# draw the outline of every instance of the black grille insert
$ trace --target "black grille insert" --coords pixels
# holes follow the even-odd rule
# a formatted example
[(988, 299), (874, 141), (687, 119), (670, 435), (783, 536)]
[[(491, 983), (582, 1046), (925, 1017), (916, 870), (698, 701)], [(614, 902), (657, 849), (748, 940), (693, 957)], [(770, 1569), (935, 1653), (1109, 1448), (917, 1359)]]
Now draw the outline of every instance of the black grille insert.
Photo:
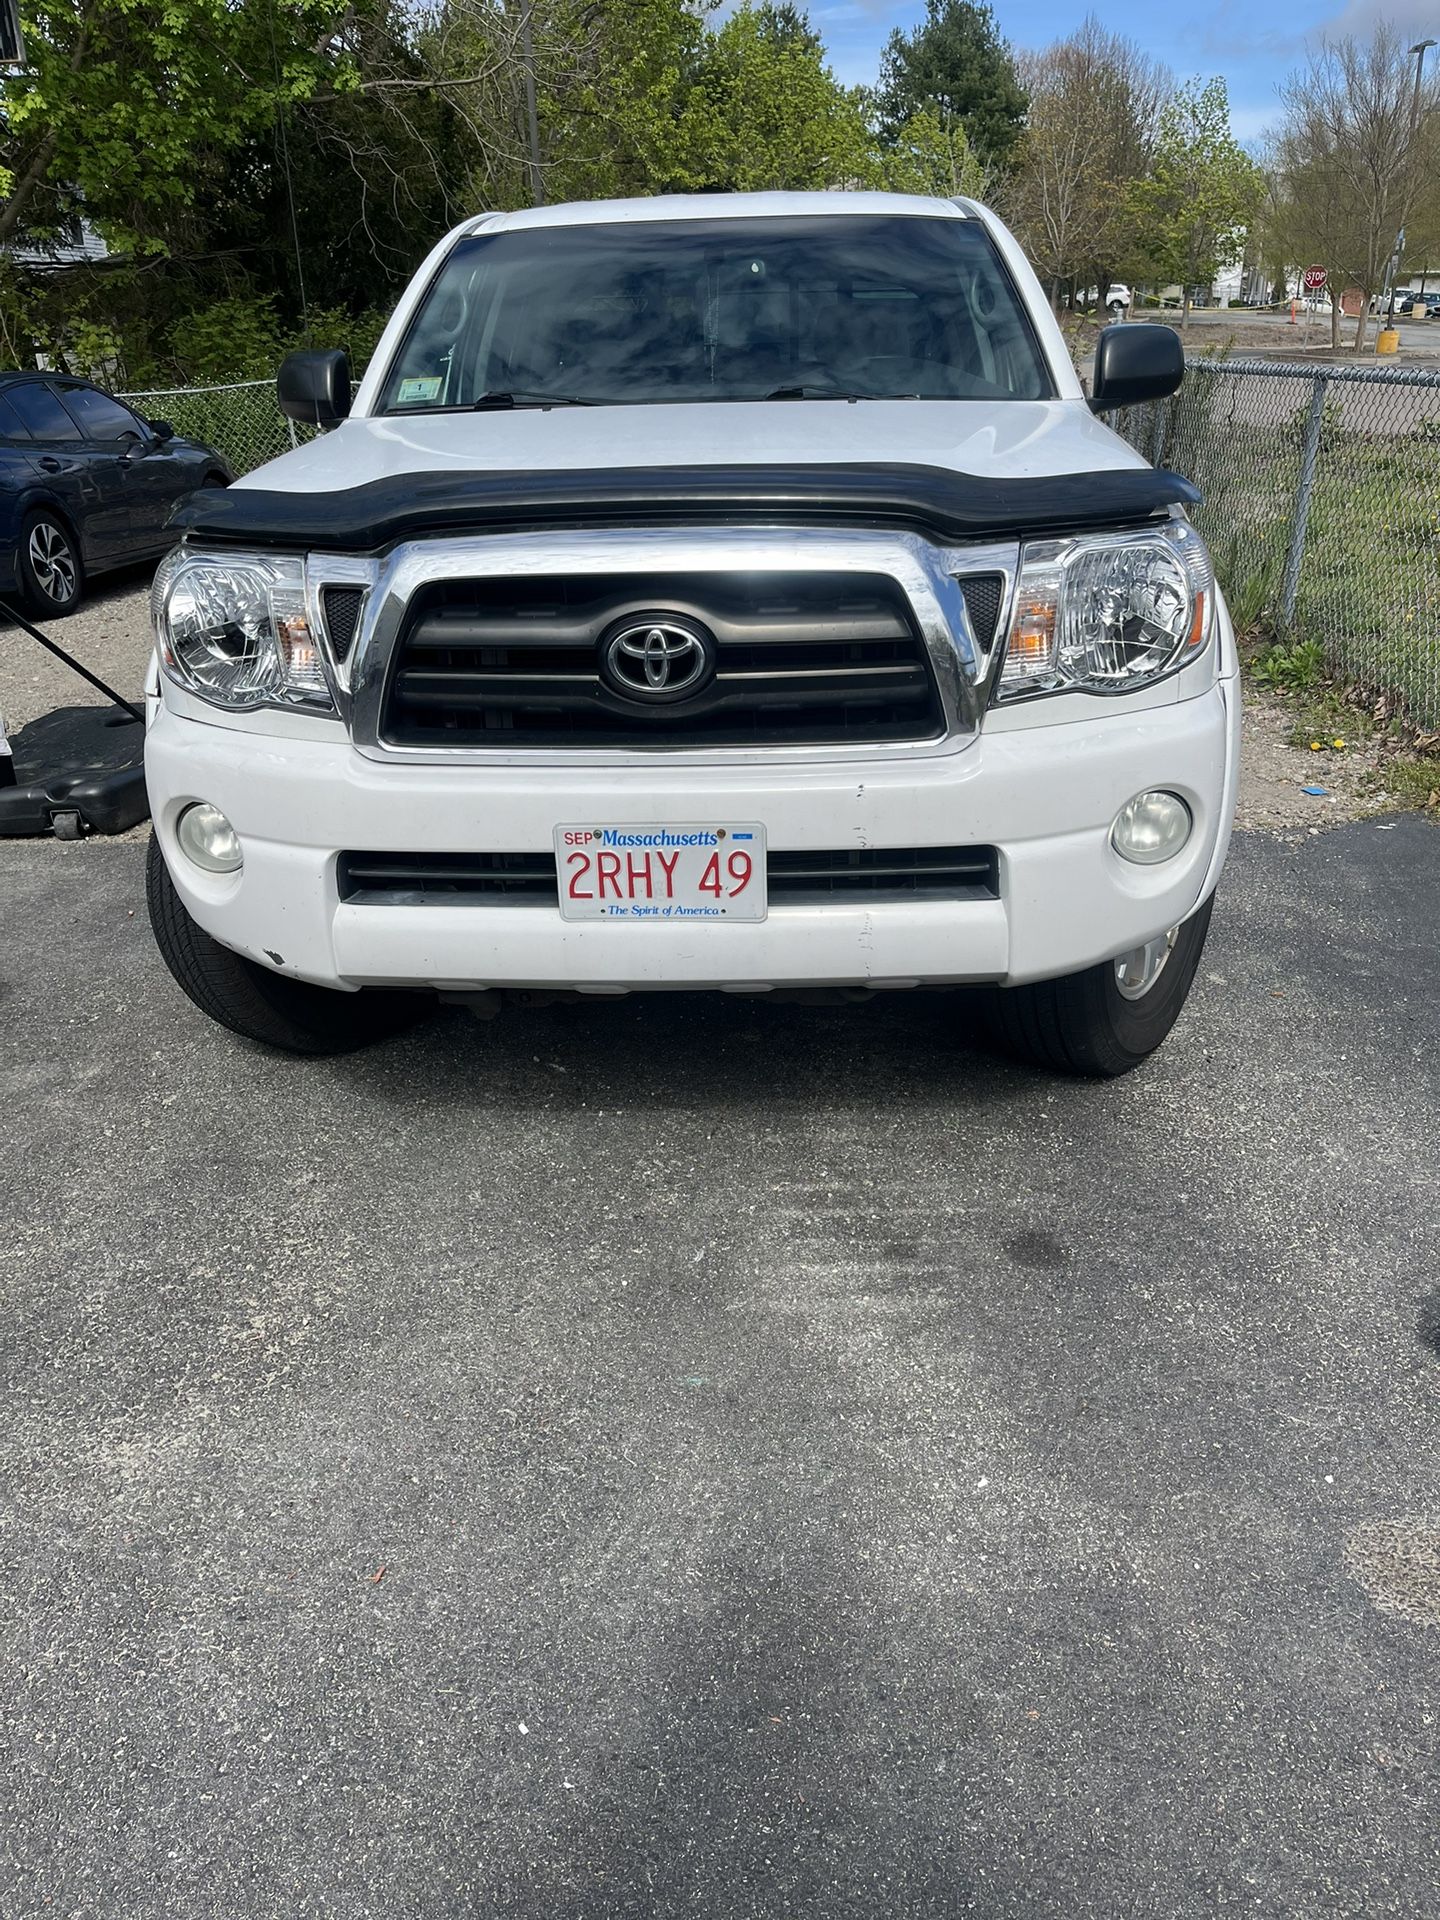
[[(998, 856), (993, 847), (879, 848), (808, 851), (769, 851), (767, 892), (772, 905), (865, 898), (979, 899), (999, 897)], [(554, 906), (559, 901), (553, 853), (396, 853), (351, 851), (339, 856), (338, 886), (341, 899), (359, 904), (395, 903), (397, 896), (417, 894), (426, 898), (504, 898), (507, 904), (529, 901)]]
[(364, 595), (363, 587), (335, 585), (322, 587), (321, 597), (325, 623), (333, 656), (339, 661), (344, 661), (350, 651), (358, 626)]
[(345, 852), (339, 857), (338, 889), (341, 900), (393, 897), (396, 893), (532, 898), (554, 905), (559, 901), (554, 853), (411, 853)]
[(958, 584), (965, 601), (975, 639), (981, 649), (988, 652), (994, 642), (1004, 591), (1004, 576), (997, 573), (984, 573), (960, 577)]
[[(395, 746), (668, 748), (925, 740), (943, 732), (943, 717), (926, 650), (897, 581), (881, 575), (758, 572), (481, 579), (433, 583), (416, 593), (397, 644), (386, 694), (381, 736)], [(699, 623), (716, 641), (716, 675), (693, 696), (668, 703), (633, 698), (607, 685), (599, 669), (602, 637), (667, 613)]]

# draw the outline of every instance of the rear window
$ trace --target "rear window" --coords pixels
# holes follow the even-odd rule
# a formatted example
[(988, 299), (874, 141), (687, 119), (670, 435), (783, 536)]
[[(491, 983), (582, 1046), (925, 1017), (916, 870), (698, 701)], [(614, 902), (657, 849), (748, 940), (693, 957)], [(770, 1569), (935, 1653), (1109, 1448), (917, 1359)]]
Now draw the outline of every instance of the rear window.
[(6, 398), (37, 440), (79, 440), (82, 432), (60, 404), (60, 396), (36, 380), (34, 386), (13, 386), (6, 391)]
[(58, 395), (45, 384), (36, 382), (8, 388), (5, 396), (34, 439), (48, 441), (77, 440), (81, 437), (78, 428), (59, 400)]
[(1051, 397), (1054, 388), (1022, 302), (988, 233), (979, 222), (946, 218), (827, 215), (815, 217), (653, 222), (526, 229), (472, 237), (457, 244), (429, 289), (388, 374), (380, 403), (385, 413), (465, 409), (488, 395), (509, 394), (520, 405), (555, 399), (619, 405), (823, 396), (827, 391), (866, 398), (1029, 400)]
[(32, 438), (28, 429), (18, 414), (3, 395), (0, 395), (0, 439), (28, 441)]

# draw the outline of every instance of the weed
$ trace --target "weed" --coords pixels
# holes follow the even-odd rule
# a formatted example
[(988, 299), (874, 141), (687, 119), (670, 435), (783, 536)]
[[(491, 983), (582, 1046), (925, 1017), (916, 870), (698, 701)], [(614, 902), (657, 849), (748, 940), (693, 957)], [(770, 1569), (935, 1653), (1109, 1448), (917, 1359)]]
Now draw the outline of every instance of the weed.
[(1252, 665), (1252, 675), (1258, 684), (1272, 690), (1294, 694), (1309, 692), (1318, 686), (1325, 676), (1326, 666), (1323, 647), (1316, 639), (1305, 639), (1288, 644), (1277, 643), (1269, 647)]
[(1398, 756), (1384, 765), (1382, 777), (1385, 791), (1403, 806), (1419, 810), (1440, 813), (1440, 758), (1433, 755)]

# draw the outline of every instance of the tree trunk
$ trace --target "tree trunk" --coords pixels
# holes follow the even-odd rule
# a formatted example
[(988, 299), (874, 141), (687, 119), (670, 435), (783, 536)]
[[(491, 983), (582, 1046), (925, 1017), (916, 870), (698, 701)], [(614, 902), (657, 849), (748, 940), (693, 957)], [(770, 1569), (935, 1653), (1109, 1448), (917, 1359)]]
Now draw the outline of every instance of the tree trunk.
[(21, 218), (35, 191), (44, 180), (57, 143), (57, 134), (53, 131), (44, 136), (24, 171), (16, 181), (10, 197), (0, 209), (0, 245), (9, 242), (18, 228)]
[(1368, 298), (1362, 302), (1360, 314), (1358, 318), (1354, 343), (1354, 349), (1358, 353), (1364, 350), (1368, 319)]
[(1183, 291), (1180, 325), (1182, 331), (1187, 330), (1191, 302), (1190, 289), (1188, 284)]
[[(26, 168), (15, 182), (9, 198), (0, 210), (0, 245), (9, 242), (15, 234), (24, 213), (35, 191), (45, 179), (58, 142), (58, 133), (53, 128), (42, 139)], [(69, 63), (70, 72), (77, 75), (82, 71), (88, 50), (88, 21), (81, 19)]]
[(1341, 349), (1341, 330), (1340, 325), (1341, 311), (1338, 299), (1332, 291), (1329, 297), (1331, 328), (1331, 351), (1338, 354)]

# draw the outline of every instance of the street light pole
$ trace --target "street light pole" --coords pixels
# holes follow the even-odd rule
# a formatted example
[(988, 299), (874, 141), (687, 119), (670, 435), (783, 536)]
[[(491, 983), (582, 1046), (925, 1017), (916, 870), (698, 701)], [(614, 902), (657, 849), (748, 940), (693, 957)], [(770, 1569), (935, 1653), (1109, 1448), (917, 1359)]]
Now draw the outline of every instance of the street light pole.
[[(1423, 68), (1426, 51), (1438, 44), (1434, 38), (1424, 40), (1411, 47), (1408, 52), (1416, 57), (1416, 69), (1412, 99), (1409, 147), (1406, 158), (1408, 168), (1413, 162), (1413, 155), (1418, 132)], [(1389, 297), (1386, 321), (1387, 328), (1393, 328), (1394, 321), (1395, 279), (1400, 263), (1399, 255), (1404, 243), (1405, 230), (1402, 224), (1389, 271)]]

